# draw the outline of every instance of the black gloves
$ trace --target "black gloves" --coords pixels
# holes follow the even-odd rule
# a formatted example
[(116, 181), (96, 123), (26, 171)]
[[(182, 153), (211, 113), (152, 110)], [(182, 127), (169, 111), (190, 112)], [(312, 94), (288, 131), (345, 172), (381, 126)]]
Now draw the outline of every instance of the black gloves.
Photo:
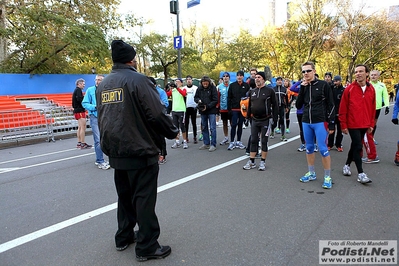
[(392, 119), (392, 123), (396, 125), (398, 125), (398, 118), (394, 118), (396, 119)]
[(389, 107), (387, 106), (385, 110), (385, 114), (386, 116), (389, 112)]

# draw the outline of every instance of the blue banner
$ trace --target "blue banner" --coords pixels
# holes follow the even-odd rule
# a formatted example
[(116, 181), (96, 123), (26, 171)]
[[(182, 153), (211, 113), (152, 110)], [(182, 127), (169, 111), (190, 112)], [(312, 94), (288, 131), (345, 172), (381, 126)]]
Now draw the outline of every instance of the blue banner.
[(200, 0), (191, 0), (187, 2), (187, 8), (189, 8), (200, 4)]

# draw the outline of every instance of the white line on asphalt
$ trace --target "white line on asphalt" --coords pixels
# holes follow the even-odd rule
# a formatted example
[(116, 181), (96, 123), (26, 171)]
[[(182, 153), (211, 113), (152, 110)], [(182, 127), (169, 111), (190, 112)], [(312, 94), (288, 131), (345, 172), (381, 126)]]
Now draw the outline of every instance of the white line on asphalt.
[(64, 161), (69, 160), (94, 154), (94, 152), (90, 153), (88, 153), (80, 155), (74, 156), (69, 157), (56, 160), (50, 161), (45, 162), (31, 165), (19, 167), (17, 168), (9, 168), (9, 169), (2, 172), (0, 172), (0, 174), (8, 172), (10, 172), (25, 169), (35, 167), (49, 164)]
[[(113, 210), (117, 208), (117, 202), (109, 205), (75, 217), (53, 225), (34, 232), (15, 239), (4, 243), (0, 245), (0, 253), (4, 252), (47, 235), (63, 229), (89, 219)], [(200, 172), (175, 181), (169, 183), (162, 186), (158, 187), (158, 193), (162, 192), (198, 178), (215, 171), (219, 170), (237, 162), (241, 161), (249, 157), (245, 155), (237, 158), (224, 163), (202, 171)], [(290, 138), (285, 142), (281, 142), (274, 144), (269, 147), (269, 150), (276, 148), (298, 139), (299, 135)], [(69, 158), (64, 158), (66, 159), (56, 160), (51, 162), (55, 162), (63, 160), (67, 160)], [(50, 163), (49, 161), (45, 163), (35, 165), (35, 166), (42, 165)], [(75, 158), (85, 156), (89, 154), (84, 154), (86, 155), (75, 156)], [(32, 167), (34, 166), (25, 167), (26, 168)]]
[(11, 160), (7, 161), (0, 162), (0, 164), (3, 164), (13, 162), (25, 160), (35, 158), (51, 155), (60, 153), (76, 150), (78, 149), (76, 148), (72, 149), (70, 149), (59, 151), (48, 153), (37, 155), (27, 157), (16, 159)]

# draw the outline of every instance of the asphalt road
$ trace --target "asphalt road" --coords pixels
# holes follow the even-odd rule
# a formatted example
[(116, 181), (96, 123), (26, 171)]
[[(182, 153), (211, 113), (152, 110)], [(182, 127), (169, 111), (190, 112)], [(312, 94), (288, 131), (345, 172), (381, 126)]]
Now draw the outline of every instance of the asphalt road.
[[(344, 152), (331, 151), (333, 187), (330, 191), (321, 188), (323, 172), (320, 155), (316, 154), (316, 169), (318, 180), (304, 184), (298, 180), (307, 170), (305, 153), (296, 151), (300, 143), (296, 115), (292, 112), (289, 142), (280, 142), (279, 137), (269, 141), (270, 149), (264, 173), (255, 169), (246, 171), (241, 168), (248, 159), (244, 150), (227, 151), (227, 146), (218, 146), (214, 153), (198, 150), (199, 144), (189, 143), (189, 149), (170, 149), (172, 142), (168, 141), (167, 164), (160, 166), (157, 212), (161, 228), (160, 244), (172, 246), (172, 253), (167, 259), (144, 262), (148, 265), (319, 265), (319, 240), (399, 240), (399, 181), (399, 168), (393, 164), (399, 129), (390, 122), (391, 115), (381, 115), (376, 135), (378, 143), (377, 149), (381, 162), (377, 164), (365, 164), (364, 170), (374, 182), (365, 186), (356, 181), (357, 173), (352, 163), (352, 177), (344, 177), (341, 172), (345, 161), (350, 139), (344, 138)], [(43, 143), (0, 150), (0, 265), (140, 265), (135, 260), (134, 245), (122, 252), (115, 251), (114, 236), (116, 229), (116, 193), (113, 182), (113, 170), (100, 170), (94, 164), (94, 150), (79, 150), (75, 148), (76, 140), (72, 138), (51, 143)], [(249, 129), (244, 129), (243, 139), (246, 144), (249, 134)], [(222, 129), (218, 127), (218, 142), (222, 140)], [(92, 144), (92, 136), (87, 136), (87, 142)]]

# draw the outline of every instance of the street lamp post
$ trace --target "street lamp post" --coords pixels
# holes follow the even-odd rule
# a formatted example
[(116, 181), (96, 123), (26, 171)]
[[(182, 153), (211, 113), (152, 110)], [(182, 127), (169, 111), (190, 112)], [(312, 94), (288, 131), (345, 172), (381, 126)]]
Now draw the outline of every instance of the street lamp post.
[[(179, 8), (179, 4), (178, 0), (176, 0), (177, 12), (176, 16), (177, 18), (177, 36), (180, 36), (180, 30), (179, 15), (180, 11)], [(177, 49), (178, 53), (178, 78), (182, 78), (181, 67), (181, 53), (180, 49)]]
[[(170, 12), (171, 14), (175, 14), (177, 19), (177, 36), (180, 36), (180, 30), (179, 15), (180, 11), (179, 8), (179, 4), (178, 0), (171, 0), (170, 3)], [(174, 47), (177, 49), (178, 57), (178, 78), (181, 78), (181, 53), (180, 48), (178, 48)]]

